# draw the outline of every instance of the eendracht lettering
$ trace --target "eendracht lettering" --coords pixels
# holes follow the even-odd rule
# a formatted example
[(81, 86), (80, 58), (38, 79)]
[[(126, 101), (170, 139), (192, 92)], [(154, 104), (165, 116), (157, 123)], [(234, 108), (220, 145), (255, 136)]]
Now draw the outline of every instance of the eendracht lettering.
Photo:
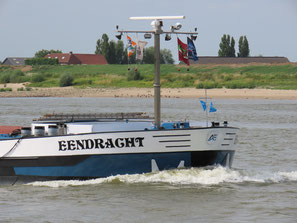
[(95, 149), (99, 149), (118, 148), (122, 148), (139, 147), (143, 147), (143, 143), (144, 137), (130, 137), (128, 138), (118, 138), (114, 139), (110, 138), (104, 139), (100, 138), (94, 139), (72, 140), (67, 140), (58, 141), (59, 145), (59, 151), (74, 150)]

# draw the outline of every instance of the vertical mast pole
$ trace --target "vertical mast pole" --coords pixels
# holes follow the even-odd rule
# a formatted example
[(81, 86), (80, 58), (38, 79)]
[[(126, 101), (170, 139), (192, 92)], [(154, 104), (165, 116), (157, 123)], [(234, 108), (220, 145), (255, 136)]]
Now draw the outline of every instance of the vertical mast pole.
[(161, 105), (160, 98), (160, 52), (160, 41), (161, 25), (160, 21), (156, 20), (155, 19), (155, 24), (154, 43), (154, 51), (155, 49), (154, 56), (155, 73), (154, 86), (154, 109), (155, 121), (155, 125), (157, 129), (160, 129), (161, 123), (161, 108), (160, 103)]
[(205, 89), (205, 93), (206, 107), (206, 127), (208, 127), (208, 109), (207, 96), (207, 89)]
[[(161, 105), (160, 99), (161, 95), (160, 94), (160, 43), (160, 34), (164, 33), (162, 29), (160, 28), (164, 25), (163, 24), (162, 20), (166, 19), (185, 19), (185, 16), (151, 16), (147, 17), (130, 17), (131, 20), (154, 20), (151, 24), (153, 27), (153, 31), (129, 31), (119, 30), (116, 32), (125, 33), (129, 33), (127, 32), (136, 33), (154, 33), (154, 51), (155, 49), (154, 56), (155, 77), (154, 80), (154, 109), (155, 123), (155, 127), (159, 130), (161, 126), (161, 108), (160, 103)], [(169, 32), (164, 32), (167, 34), (175, 33), (178, 34), (197, 35), (199, 33), (195, 32), (176, 32), (177, 29), (178, 31), (181, 27), (181, 23), (177, 23), (175, 26), (171, 26), (171, 31)], [(118, 30), (118, 25), (117, 28)]]

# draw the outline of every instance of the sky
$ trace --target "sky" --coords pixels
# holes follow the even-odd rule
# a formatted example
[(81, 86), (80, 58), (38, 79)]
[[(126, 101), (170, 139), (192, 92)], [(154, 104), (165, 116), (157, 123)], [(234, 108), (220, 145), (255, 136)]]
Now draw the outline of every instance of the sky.
[[(33, 57), (38, 50), (45, 49), (59, 49), (66, 53), (70, 52), (77, 53), (94, 53), (96, 46), (96, 42), (105, 32), (111, 39), (116, 40), (115, 35), (116, 25), (125, 30), (152, 30), (151, 21), (138, 21), (128, 20), (132, 16), (160, 16), (183, 15), (187, 18), (183, 20), (166, 20), (163, 27), (163, 31), (169, 31), (171, 25), (180, 22), (183, 26), (180, 31), (193, 31), (196, 26), (199, 34), (195, 43), (198, 56), (217, 56), (221, 38), (225, 33), (235, 38), (236, 44), (236, 52), (238, 52), (238, 41), (240, 36), (246, 36), (249, 43), (251, 56), (285, 56), (292, 62), (297, 62), (297, 0), (183, 0), (131, 0), (127, 1), (119, 0), (15, 0), (0, 0), (0, 62), (7, 57)], [(164, 41), (165, 35), (161, 37), (161, 48), (170, 49), (177, 64), (177, 44), (176, 35), (172, 35), (172, 41)], [(186, 42), (186, 35), (178, 35), (182, 41)], [(143, 34), (137, 34), (140, 40), (144, 39)], [(147, 46), (154, 46), (152, 38)], [(136, 34), (131, 34), (132, 39), (136, 38)]]

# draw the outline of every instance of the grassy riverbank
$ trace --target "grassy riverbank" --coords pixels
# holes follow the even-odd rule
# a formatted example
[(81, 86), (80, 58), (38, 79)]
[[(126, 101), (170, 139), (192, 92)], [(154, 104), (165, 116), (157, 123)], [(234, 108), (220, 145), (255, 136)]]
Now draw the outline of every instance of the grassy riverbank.
[[(162, 87), (169, 88), (183, 88), (187, 87), (194, 88), (228, 88), (232, 89), (245, 88), (256, 88), (297, 90), (297, 63), (289, 63), (291, 64), (265, 65), (260, 64), (244, 65), (195, 65), (189, 67), (177, 65), (161, 65), (161, 81)], [(128, 78), (129, 74), (128, 65), (72, 65), (68, 66), (44, 66), (24, 67), (16, 67), (0, 66), (0, 83), (13, 83), (30, 82), (27, 87), (58, 87), (60, 83), (60, 79), (63, 74), (67, 74), (73, 76), (73, 86), (83, 88), (89, 87), (98, 88), (116, 87), (114, 88), (129, 87), (148, 88), (152, 87), (154, 78), (154, 65), (130, 65), (130, 73), (136, 68), (140, 75), (135, 78)]]

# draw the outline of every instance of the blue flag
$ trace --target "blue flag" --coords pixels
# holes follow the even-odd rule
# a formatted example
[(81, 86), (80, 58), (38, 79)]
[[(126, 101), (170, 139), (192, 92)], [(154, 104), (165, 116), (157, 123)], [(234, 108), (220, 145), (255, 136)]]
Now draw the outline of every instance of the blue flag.
[(187, 37), (188, 53), (188, 59), (190, 59), (196, 61), (198, 60), (196, 49), (193, 41), (188, 37)]
[(209, 112), (216, 112), (217, 110), (214, 106), (213, 108), (213, 103), (211, 101)]
[(206, 103), (202, 100), (200, 100), (202, 106), (204, 111), (206, 110)]

